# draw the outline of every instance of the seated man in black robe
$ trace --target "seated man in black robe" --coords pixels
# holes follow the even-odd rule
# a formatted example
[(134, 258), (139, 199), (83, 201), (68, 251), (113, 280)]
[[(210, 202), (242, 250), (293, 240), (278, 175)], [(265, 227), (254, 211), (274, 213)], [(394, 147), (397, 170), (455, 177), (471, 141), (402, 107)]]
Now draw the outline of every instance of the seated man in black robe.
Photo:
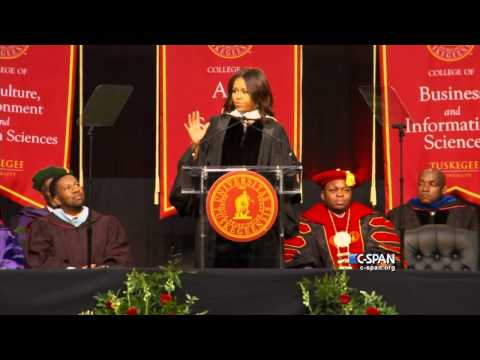
[[(478, 231), (479, 218), (477, 209), (473, 206), (467, 204), (456, 197), (447, 193), (446, 177), (439, 169), (426, 168), (421, 173), (418, 180), (417, 196), (409, 201), (404, 207), (405, 230), (414, 229), (426, 224), (445, 224), (452, 227)], [(389, 212), (387, 216), (395, 225), (397, 229), (400, 227), (400, 206)]]

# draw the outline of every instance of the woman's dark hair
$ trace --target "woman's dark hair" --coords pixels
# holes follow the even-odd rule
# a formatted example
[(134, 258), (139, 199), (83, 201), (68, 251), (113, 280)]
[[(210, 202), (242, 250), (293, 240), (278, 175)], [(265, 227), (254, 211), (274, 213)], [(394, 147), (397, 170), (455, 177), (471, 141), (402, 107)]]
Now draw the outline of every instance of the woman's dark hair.
[(228, 83), (228, 95), (224, 105), (224, 111), (230, 112), (234, 110), (235, 108), (232, 97), (233, 93), (233, 85), (236, 79), (240, 78), (244, 79), (250, 96), (252, 100), (256, 105), (259, 112), (264, 122), (266, 115), (273, 116), (273, 97), (269, 83), (265, 75), (262, 70), (255, 68), (244, 68), (234, 74)]

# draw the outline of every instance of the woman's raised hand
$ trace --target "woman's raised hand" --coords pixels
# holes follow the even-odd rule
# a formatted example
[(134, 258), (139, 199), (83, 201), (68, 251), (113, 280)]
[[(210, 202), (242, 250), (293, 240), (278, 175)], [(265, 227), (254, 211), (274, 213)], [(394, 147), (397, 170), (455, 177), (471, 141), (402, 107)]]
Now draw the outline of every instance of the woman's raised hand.
[(204, 118), (200, 116), (200, 111), (195, 111), (188, 114), (188, 121), (184, 125), (189, 135), (193, 145), (198, 145), (204, 136), (207, 130), (211, 123), (203, 123)]

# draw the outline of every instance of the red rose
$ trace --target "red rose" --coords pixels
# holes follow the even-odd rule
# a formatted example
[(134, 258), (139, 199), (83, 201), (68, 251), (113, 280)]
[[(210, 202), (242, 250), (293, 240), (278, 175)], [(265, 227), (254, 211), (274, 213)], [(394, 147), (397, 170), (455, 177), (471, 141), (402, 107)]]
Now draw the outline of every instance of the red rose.
[(168, 293), (162, 293), (160, 296), (160, 301), (161, 305), (163, 305), (167, 304), (172, 301), (173, 297)]
[(375, 307), (371, 306), (366, 309), (366, 314), (369, 315), (380, 315), (381, 313), (379, 309)]
[(132, 316), (137, 315), (137, 308), (133, 306), (134, 307), (129, 307), (127, 311), (127, 314)]
[(110, 300), (109, 299), (106, 303), (106, 305), (107, 309), (112, 310), (113, 310), (112, 301)]
[(350, 297), (347, 293), (343, 293), (345, 294), (340, 295), (339, 300), (341, 304), (345, 305), (349, 303), (350, 301)]

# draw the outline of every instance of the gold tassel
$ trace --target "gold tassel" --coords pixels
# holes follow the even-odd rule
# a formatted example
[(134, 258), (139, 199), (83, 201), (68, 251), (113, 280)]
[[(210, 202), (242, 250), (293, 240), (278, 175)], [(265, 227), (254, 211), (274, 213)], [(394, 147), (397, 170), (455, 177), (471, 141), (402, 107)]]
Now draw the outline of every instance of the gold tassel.
[[(303, 115), (302, 106), (303, 72), (303, 46), (298, 44), (299, 56), (300, 59), (299, 64), (300, 69), (299, 84), (299, 120), (298, 118), (299, 132), (298, 156), (298, 160), (301, 164), (303, 155), (302, 149), (303, 143)], [(300, 203), (303, 204), (303, 186), (302, 175), (299, 180), (300, 182), (300, 194), (301, 196)]]
[(160, 182), (159, 175), (159, 124), (160, 120), (159, 97), (159, 52), (160, 46), (156, 44), (156, 68), (155, 72), (156, 76), (156, 119), (155, 144), (155, 179), (154, 200), (154, 204), (159, 205)]
[(346, 185), (350, 187), (354, 186), (356, 183), (354, 173), (353, 175), (350, 171), (346, 170)]
[(83, 58), (83, 45), (79, 45), (79, 125), (78, 123), (79, 131), (79, 180), (80, 186), (84, 187), (84, 180), (83, 159), (83, 88), (84, 82), (83, 84), (84, 79)]

